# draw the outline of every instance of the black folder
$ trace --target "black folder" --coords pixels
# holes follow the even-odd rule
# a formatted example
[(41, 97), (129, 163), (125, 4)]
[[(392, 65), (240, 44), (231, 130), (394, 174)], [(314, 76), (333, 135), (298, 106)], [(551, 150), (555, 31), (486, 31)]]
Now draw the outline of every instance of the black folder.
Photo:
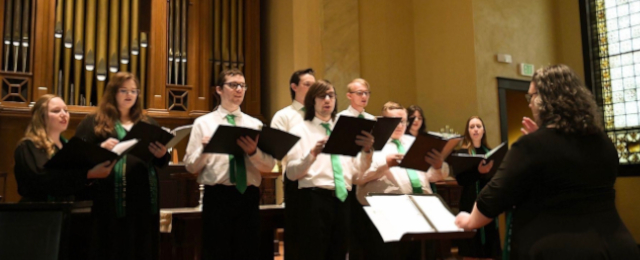
[(465, 153), (455, 153), (450, 155), (446, 160), (453, 169), (455, 173), (468, 171), (470, 170), (477, 169), (478, 165), (483, 161), (481, 160), (486, 160), (487, 163), (492, 160), (494, 161), (492, 169), (486, 174), (493, 174), (496, 172), (507, 153), (508, 149), (508, 145), (504, 141), (502, 144), (490, 151), (486, 154), (472, 155)]
[(416, 138), (414, 142), (405, 155), (399, 166), (400, 167), (423, 171), (427, 171), (431, 165), (425, 161), (425, 156), (433, 150), (440, 151), (441, 155), (446, 158), (449, 153), (458, 145), (462, 138), (460, 135), (456, 135), (448, 137), (443, 136), (437, 133), (430, 132), (428, 133), (420, 133)]
[(149, 150), (149, 146), (151, 142), (157, 141), (165, 145), (175, 136), (158, 126), (154, 125), (141, 121), (135, 124), (123, 139), (123, 141), (134, 139), (138, 139), (139, 143), (128, 153), (135, 156), (146, 162), (150, 161), (154, 156)]
[(259, 130), (236, 126), (219, 125), (213, 135), (210, 139), (209, 143), (205, 147), (203, 153), (216, 153), (229, 154), (233, 155), (240, 156), (244, 155), (244, 152), (240, 146), (238, 146), (237, 141), (240, 137), (245, 136), (255, 140), (255, 139), (260, 132)]
[(300, 139), (300, 137), (291, 134), (283, 131), (266, 126), (263, 126), (258, 142), (258, 148), (265, 153), (269, 154), (273, 157), (278, 160), (282, 160), (286, 156), (289, 151)]
[(328, 154), (336, 154), (350, 156), (356, 156), (363, 148), (355, 143), (356, 135), (362, 135), (361, 131), (371, 132), (376, 122), (372, 120), (341, 115), (337, 122), (322, 152)]
[(127, 154), (127, 150), (119, 155), (113, 152), (96, 145), (88, 143), (77, 137), (73, 137), (64, 145), (62, 149), (55, 154), (44, 166), (45, 168), (52, 169), (75, 169), (88, 170), (101, 163), (116, 160)]
[(374, 150), (379, 151), (383, 149), (386, 144), (400, 122), (401, 122), (402, 118), (396, 117), (378, 117), (372, 132), (375, 141), (374, 146)]

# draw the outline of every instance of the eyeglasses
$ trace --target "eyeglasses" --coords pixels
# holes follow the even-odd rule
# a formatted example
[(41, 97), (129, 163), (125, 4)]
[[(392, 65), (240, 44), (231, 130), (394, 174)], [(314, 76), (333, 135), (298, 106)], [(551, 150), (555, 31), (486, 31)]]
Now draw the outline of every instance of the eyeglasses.
[(408, 123), (408, 121), (407, 120), (403, 120), (401, 121), (400, 121), (399, 125), (407, 125)]
[(317, 95), (316, 98), (325, 99), (328, 97), (330, 99), (335, 99), (336, 95), (335, 93), (327, 93), (325, 94)]
[(234, 90), (237, 90), (241, 88), (244, 90), (246, 90), (248, 87), (246, 83), (229, 82), (227, 83), (222, 84), (226, 86)]
[(528, 93), (529, 94), (525, 94), (525, 97), (528, 103), (530, 103), (532, 98), (539, 93), (535, 92), (530, 94)]
[(119, 93), (123, 95), (131, 94), (133, 95), (137, 95), (141, 92), (140, 91), (139, 89), (134, 89), (130, 90), (122, 88), (118, 90)]
[(369, 91), (358, 91), (352, 92), (350, 91), (349, 93), (355, 94), (362, 97), (363, 95), (370, 96), (371, 94), (371, 92)]

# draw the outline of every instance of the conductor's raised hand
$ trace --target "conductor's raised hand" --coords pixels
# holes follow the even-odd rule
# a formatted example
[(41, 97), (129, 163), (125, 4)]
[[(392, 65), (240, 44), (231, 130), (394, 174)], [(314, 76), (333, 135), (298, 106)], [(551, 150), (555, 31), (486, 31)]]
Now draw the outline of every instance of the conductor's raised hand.
[(87, 172), (87, 179), (90, 179), (105, 178), (110, 174), (115, 164), (115, 161), (106, 161), (104, 162), (99, 164), (95, 166)]
[(157, 141), (153, 143), (150, 143), (149, 146), (149, 151), (157, 158), (162, 158), (167, 153), (167, 149), (166, 146), (162, 145), (163, 144)]
[(315, 157), (317, 157), (322, 151), (328, 139), (328, 137), (325, 137), (317, 142), (315, 146), (311, 149), (310, 153)]
[(493, 166), (493, 160), (492, 160), (488, 163), (486, 163), (486, 160), (484, 160), (478, 165), (478, 169), (479, 173), (484, 174), (488, 173), (492, 168)]
[(109, 138), (103, 142), (102, 142), (100, 146), (105, 149), (110, 150), (112, 150), (119, 142), (119, 140), (111, 137), (112, 138)]
[(526, 135), (536, 131), (539, 127), (538, 126), (532, 119), (527, 117), (523, 117), (521, 132)]
[(356, 144), (363, 147), (362, 151), (367, 151), (367, 152), (372, 150), (374, 142), (374, 137), (369, 133), (365, 131), (361, 131), (361, 135), (356, 136)]
[(241, 147), (246, 154), (250, 156), (256, 153), (257, 149), (258, 139), (259, 141), (259, 134), (254, 141), (253, 139), (252, 139), (246, 136), (242, 136), (237, 140), (237, 144)]
[(441, 168), (443, 164), (443, 160), (442, 156), (440, 152), (434, 149), (433, 148), (431, 152), (428, 152), (427, 156), (425, 156), (425, 161), (431, 165), (434, 169), (441, 169)]

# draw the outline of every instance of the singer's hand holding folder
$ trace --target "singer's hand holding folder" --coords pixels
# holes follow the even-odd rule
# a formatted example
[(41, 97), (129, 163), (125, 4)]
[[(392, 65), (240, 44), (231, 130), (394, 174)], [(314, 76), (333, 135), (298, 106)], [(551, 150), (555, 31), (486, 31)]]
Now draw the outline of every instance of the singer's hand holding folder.
[(456, 237), (461, 238), (473, 236), (473, 232), (466, 232), (455, 225), (455, 217), (439, 196), (434, 194), (414, 195), (378, 194), (371, 194), (365, 198), (371, 206), (363, 208), (378, 230), (384, 242), (391, 242), (405, 240), (410, 240), (412, 235), (427, 234), (431, 234), (435, 237), (446, 234), (452, 237)]
[(457, 135), (449, 137), (445, 137), (437, 133), (430, 132), (428, 133), (422, 133), (417, 136), (414, 142), (405, 155), (399, 166), (400, 167), (418, 170), (426, 172), (431, 165), (424, 160), (427, 154), (433, 150), (439, 151), (443, 158), (443, 160), (449, 155), (462, 139), (461, 135)]
[(356, 156), (363, 148), (355, 143), (357, 135), (362, 135), (362, 131), (370, 133), (373, 129), (376, 121), (366, 119), (347, 116), (344, 115), (339, 117), (323, 150), (322, 153), (331, 154), (336, 154), (350, 156)]
[(279, 160), (281, 160), (298, 141), (300, 137), (275, 129), (265, 126), (260, 130), (252, 129), (243, 127), (223, 125), (219, 125), (210, 140), (204, 149), (204, 153), (219, 153), (237, 155), (244, 155), (244, 152), (241, 147), (237, 145), (237, 141), (240, 137), (245, 136), (254, 140), (260, 135), (257, 146), (261, 151), (266, 153)]
[(203, 153), (216, 153), (229, 154), (237, 156), (241, 156), (245, 153), (243, 149), (237, 144), (237, 140), (241, 137), (245, 136), (251, 139), (255, 140), (260, 132), (260, 130), (236, 126), (222, 125), (218, 125), (218, 126), (212, 137), (211, 136), (209, 143), (205, 147)]
[(120, 158), (137, 145), (138, 141), (137, 139), (132, 139), (127, 141), (123, 141), (117, 144), (111, 151), (96, 145), (88, 143), (77, 137), (73, 137), (64, 145), (62, 149), (55, 154), (45, 165), (45, 168), (54, 169), (75, 169), (88, 170), (92, 168), (96, 165), (108, 161), (113, 161)]
[(496, 172), (504, 158), (508, 150), (508, 146), (506, 142), (504, 142), (498, 146), (485, 154), (472, 155), (465, 153), (455, 153), (450, 155), (446, 160), (455, 172), (465, 172), (470, 170), (477, 169), (479, 164), (484, 160), (488, 163), (493, 160), (493, 166), (487, 174), (493, 174)]
[(129, 153), (137, 157), (146, 162), (150, 161), (154, 156), (149, 150), (150, 143), (158, 141), (165, 146), (174, 136), (174, 135), (161, 128), (162, 127), (154, 125), (141, 121), (139, 122), (135, 124), (123, 139), (123, 141), (134, 139), (138, 139), (139, 141), (137, 146), (132, 149)]

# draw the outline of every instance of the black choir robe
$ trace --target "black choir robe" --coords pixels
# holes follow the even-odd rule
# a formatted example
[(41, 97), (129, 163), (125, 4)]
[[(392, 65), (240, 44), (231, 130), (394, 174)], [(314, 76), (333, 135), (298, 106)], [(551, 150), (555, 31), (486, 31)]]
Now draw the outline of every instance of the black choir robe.
[[(93, 200), (92, 215), (93, 221), (91, 259), (158, 259), (159, 227), (159, 190), (156, 197), (157, 208), (152, 211), (149, 167), (156, 167), (155, 180), (158, 184), (157, 174), (158, 168), (167, 165), (169, 160), (168, 152), (163, 158), (155, 158), (150, 162), (145, 162), (130, 154), (126, 155), (126, 200), (125, 216), (118, 218), (116, 214), (116, 208), (114, 170), (107, 178), (96, 181), (92, 186), (91, 195)], [(89, 115), (79, 124), (75, 135), (92, 144), (99, 145), (110, 137), (117, 138), (115, 131), (108, 137), (101, 137), (96, 135), (94, 129), (96, 124), (94, 115)], [(148, 116), (148, 123), (158, 125), (156, 121)]]
[[(50, 201), (73, 201), (76, 194), (85, 190), (88, 183), (86, 171), (78, 170), (59, 170), (45, 169), (44, 165), (50, 158), (46, 150), (37, 148), (31, 140), (23, 140), (17, 146), (14, 153), (15, 164), (14, 171), (18, 187), (18, 193), (23, 197), (21, 201), (37, 202)], [(60, 150), (55, 146), (55, 152)]]

